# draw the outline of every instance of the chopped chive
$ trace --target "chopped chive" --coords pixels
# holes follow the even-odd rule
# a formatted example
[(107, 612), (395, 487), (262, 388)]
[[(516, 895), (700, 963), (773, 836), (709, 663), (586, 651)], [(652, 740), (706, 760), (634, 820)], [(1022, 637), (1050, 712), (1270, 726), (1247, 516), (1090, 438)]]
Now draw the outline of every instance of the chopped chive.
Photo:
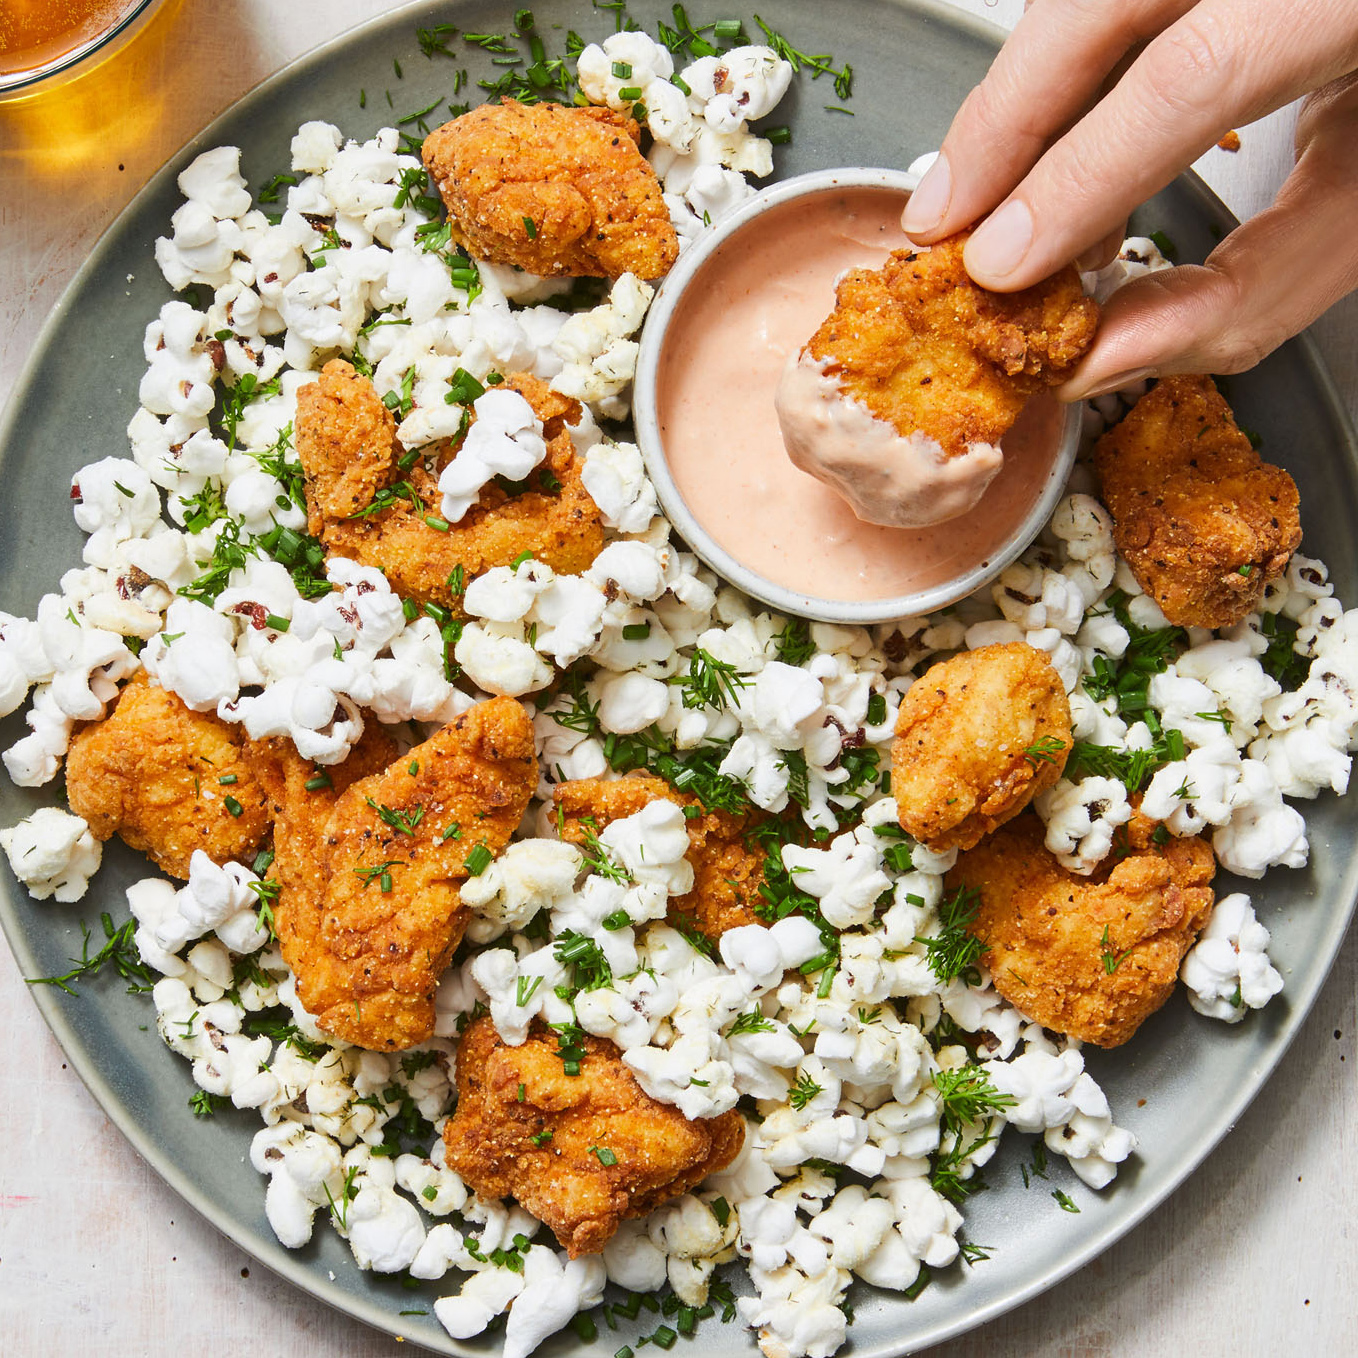
[(651, 627), (650, 623), (641, 623), (625, 625), (622, 630), (622, 638), (627, 641), (637, 641), (646, 639), (650, 635)]
[(304, 785), (305, 790), (312, 791), (333, 787), (332, 779), (328, 773), (322, 770), (317, 772), (314, 776), (306, 781)]
[(537, 238), (537, 225), (531, 217), (524, 216), (522, 220), (529, 240), (533, 240)]
[(450, 523), (443, 518), (427, 514), (424, 518), (424, 523), (430, 528), (442, 533), (448, 533), (451, 527)]
[(241, 803), (233, 797), (228, 795), (224, 800), (224, 804), (227, 811), (234, 817), (239, 817), (243, 812), (243, 807)]
[(474, 846), (467, 856), (464, 865), (465, 869), (470, 876), (480, 876), (493, 860), (493, 854), (483, 840)]
[(782, 145), (790, 143), (792, 138), (791, 129), (785, 125), (764, 130), (764, 136), (771, 144)]
[(232, 774), (220, 776), (218, 780), (219, 785), (231, 785), (236, 784), (239, 780), (238, 775)]

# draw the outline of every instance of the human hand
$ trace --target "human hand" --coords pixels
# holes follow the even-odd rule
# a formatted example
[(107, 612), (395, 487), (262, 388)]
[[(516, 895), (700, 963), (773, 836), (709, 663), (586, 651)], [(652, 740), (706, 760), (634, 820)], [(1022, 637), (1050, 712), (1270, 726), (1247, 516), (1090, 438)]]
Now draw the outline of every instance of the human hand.
[(965, 264), (978, 283), (1003, 292), (1031, 286), (1075, 258), (1083, 269), (1101, 266), (1118, 251), (1128, 214), (1236, 126), (1244, 125), (1306, 94), (1296, 134), (1296, 166), (1271, 206), (1228, 235), (1205, 263), (1152, 274), (1127, 285), (1109, 300), (1096, 342), (1059, 394), (1069, 400), (1110, 390), (1155, 373), (1240, 371), (1253, 365), (1358, 284), (1358, 5), (1344, 0), (1034, 0), (979, 86), (956, 114), (940, 154), (906, 207), (903, 227), (921, 244), (935, 241), (983, 218), (966, 247)]

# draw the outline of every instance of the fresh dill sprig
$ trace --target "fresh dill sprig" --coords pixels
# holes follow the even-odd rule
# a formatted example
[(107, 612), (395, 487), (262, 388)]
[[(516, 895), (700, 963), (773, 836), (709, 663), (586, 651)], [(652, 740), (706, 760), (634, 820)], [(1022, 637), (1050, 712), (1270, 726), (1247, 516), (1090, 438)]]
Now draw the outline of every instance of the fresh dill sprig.
[(1007, 1107), (1015, 1106), (1015, 1098), (1000, 1092), (991, 1082), (982, 1066), (969, 1064), (952, 1069), (935, 1071), (930, 1080), (939, 1096), (942, 1130), (958, 1138), (971, 1126)]
[(1060, 752), (1066, 748), (1066, 742), (1054, 736), (1048, 735), (1040, 738), (1025, 750), (1024, 758), (1036, 770), (1041, 763), (1055, 763)]
[(791, 619), (780, 632), (775, 635), (776, 657), (779, 661), (794, 666), (802, 666), (815, 655), (817, 648), (811, 637), (809, 623), (804, 619)]
[(977, 965), (987, 946), (967, 929), (979, 911), (980, 893), (978, 888), (964, 886), (940, 902), (938, 909), (939, 931), (935, 936), (915, 938), (925, 947), (927, 963), (937, 979), (945, 984), (959, 978), (969, 985), (979, 984), (980, 976)]
[(682, 688), (682, 705), (689, 710), (707, 706), (722, 709), (739, 703), (740, 690), (747, 686), (748, 681), (733, 664), (718, 659), (701, 647), (696, 647), (690, 659), (687, 675), (675, 676), (668, 681)]
[(790, 1088), (788, 1095), (788, 1102), (795, 1110), (802, 1110), (822, 1092), (822, 1088), (807, 1072), (801, 1071), (798, 1076), (796, 1083)]
[(424, 807), (418, 803), (411, 811), (401, 811), (376, 802), (371, 797), (365, 797), (365, 802), (377, 815), (381, 821), (400, 834), (413, 837), (424, 816)]
[(1178, 729), (1159, 731), (1151, 746), (1145, 749), (1121, 749), (1078, 740), (1073, 743), (1064, 775), (1073, 782), (1088, 774), (1122, 780), (1129, 793), (1140, 791), (1158, 769), (1169, 763), (1182, 760), (1187, 754), (1183, 736)]
[(115, 928), (111, 914), (102, 911), (100, 920), (106, 941), (96, 954), (91, 955), (89, 949), (92, 934), (89, 928), (81, 921), (82, 948), (80, 957), (70, 959), (74, 964), (71, 970), (59, 976), (26, 978), (26, 985), (52, 985), (69, 995), (77, 994), (71, 982), (98, 974), (106, 965), (113, 968), (121, 979), (129, 983), (127, 989), (130, 994), (150, 992), (154, 984), (154, 977), (142, 959), (134, 938), (137, 926), (136, 919), (130, 919)]

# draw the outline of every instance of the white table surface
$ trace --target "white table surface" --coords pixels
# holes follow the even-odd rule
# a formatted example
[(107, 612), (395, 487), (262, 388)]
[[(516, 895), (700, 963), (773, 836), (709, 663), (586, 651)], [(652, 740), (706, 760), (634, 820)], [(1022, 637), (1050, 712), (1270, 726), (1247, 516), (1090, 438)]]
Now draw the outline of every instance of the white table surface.
[[(1351, 935), (1318, 1004), (1281, 1068), (1210, 1161), (1140, 1228), (1058, 1289), (961, 1339), (929, 1351), (933, 1358), (1138, 1357), (1163, 1354), (1338, 1355), (1358, 1351), (1350, 1326), (1358, 1303), (1358, 1189), (1348, 1157), (1358, 1139), (1355, 989), (1358, 937)], [(380, 1358), (411, 1350), (313, 1301), (253, 1262), (178, 1199), (138, 1158), (65, 1064), (4, 947), (0, 949), (0, 1262), (0, 1353), (16, 1355), (201, 1353), (225, 1345), (274, 1358), (323, 1352)], [(48, 108), (0, 106), (0, 403), (7, 397), (50, 309), (105, 225), (167, 157), (240, 94), (313, 44), (390, 7), (377, 0), (172, 0), (160, 17), (120, 59)], [(1246, 130), (1237, 156), (1212, 151), (1197, 168), (1240, 216), (1267, 202), (1289, 167), (1292, 116), (1286, 111)], [(1315, 327), (1351, 413), (1358, 413), (1358, 306), (1350, 298)], [(1021, 11), (1021, 0), (962, 0), (962, 7), (1009, 26)]]

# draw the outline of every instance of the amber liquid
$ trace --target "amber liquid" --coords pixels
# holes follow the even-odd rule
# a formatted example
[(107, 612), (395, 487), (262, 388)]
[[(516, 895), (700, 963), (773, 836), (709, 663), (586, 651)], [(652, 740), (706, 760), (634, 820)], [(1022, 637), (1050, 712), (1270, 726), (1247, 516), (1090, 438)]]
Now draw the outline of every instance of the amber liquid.
[(0, 0), (0, 75), (35, 70), (96, 39), (134, 7), (136, 0)]

